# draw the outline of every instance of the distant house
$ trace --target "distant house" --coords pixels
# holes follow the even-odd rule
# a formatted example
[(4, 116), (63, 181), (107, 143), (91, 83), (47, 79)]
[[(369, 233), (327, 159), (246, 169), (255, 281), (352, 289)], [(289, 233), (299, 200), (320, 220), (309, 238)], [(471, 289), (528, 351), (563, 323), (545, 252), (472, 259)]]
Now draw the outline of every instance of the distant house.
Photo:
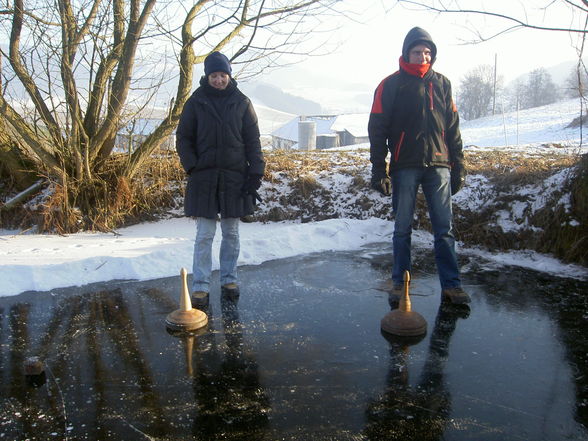
[(369, 113), (363, 113), (361, 114), (344, 114), (337, 117), (331, 128), (339, 136), (340, 144), (341, 146), (354, 145), (369, 142), (368, 127)]
[(296, 117), (279, 128), (272, 133), (272, 146), (277, 149), (297, 149), (304, 150), (321, 149), (358, 144), (368, 142), (367, 125), (369, 114), (348, 114), (344, 115), (325, 115)]
[(296, 117), (291, 120), (276, 130), (271, 134), (272, 140), (272, 146), (277, 149), (295, 149), (299, 147), (299, 132), (302, 128), (304, 134), (304, 127), (312, 127), (308, 123), (314, 122), (315, 132), (316, 136), (328, 135), (332, 134), (331, 126), (336, 118), (336, 116), (330, 115), (322, 115), (320, 116), (312, 116)]
[[(162, 120), (157, 118), (135, 118), (137, 119), (130, 120), (124, 127), (120, 128), (116, 135), (115, 144), (115, 149), (119, 151), (128, 152), (132, 152), (140, 144), (161, 124)], [(175, 131), (163, 141), (160, 148), (166, 150), (175, 150)]]

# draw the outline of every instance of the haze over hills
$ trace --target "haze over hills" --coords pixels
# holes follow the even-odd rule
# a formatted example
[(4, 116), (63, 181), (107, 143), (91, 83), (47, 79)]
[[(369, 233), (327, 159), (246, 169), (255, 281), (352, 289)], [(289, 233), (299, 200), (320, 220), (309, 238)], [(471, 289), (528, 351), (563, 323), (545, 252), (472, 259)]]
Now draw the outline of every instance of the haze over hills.
[(244, 83), (239, 87), (247, 96), (255, 102), (262, 103), (267, 106), (284, 112), (288, 112), (293, 114), (314, 115), (323, 113), (321, 105), (315, 101), (288, 93), (276, 86), (266, 83)]
[[(243, 81), (238, 80), (240, 89), (253, 100), (258, 112), (268, 112), (272, 109), (277, 112), (273, 117), (263, 119), (273, 121), (268, 125), (261, 127), (262, 133), (268, 134), (295, 116), (303, 115), (361, 113), (369, 112), (377, 84), (372, 84), (368, 78), (360, 77), (350, 77), (346, 71), (312, 70), (302, 63), (277, 69), (254, 79)], [(163, 118), (173, 97), (175, 96), (177, 84), (174, 78), (162, 84), (155, 97), (156, 101), (153, 106), (147, 106), (142, 117)], [(545, 67), (556, 86), (563, 88), (577, 64), (577, 59)], [(18, 82), (13, 81), (11, 95), (16, 98), (15, 105), (18, 110), (20, 103), (28, 103), (24, 90)], [(136, 99), (139, 107), (144, 90), (140, 82), (135, 85), (140, 88), (130, 93), (129, 103)], [(508, 88), (517, 80), (526, 81), (527, 73), (504, 85)], [(456, 91), (463, 78), (450, 78)], [(197, 88), (200, 79), (198, 73), (194, 79), (193, 89)], [(500, 58), (497, 65), (500, 74)]]
[[(287, 68), (279, 69), (260, 78), (239, 84), (240, 88), (254, 100), (279, 110), (302, 115), (324, 114), (356, 113), (369, 111), (373, 96), (373, 92), (377, 84), (368, 84), (346, 76), (345, 72), (335, 75), (330, 75), (330, 72), (312, 71), (298, 65), (294, 65)], [(274, 97), (269, 95), (275, 93)], [(301, 107), (296, 107), (299, 103)]]
[[(373, 92), (377, 86), (357, 79), (349, 78), (343, 73), (335, 75), (331, 75), (327, 72), (310, 71), (300, 66), (296, 65), (281, 69), (257, 79), (239, 83), (240, 88), (255, 102), (281, 111), (299, 115), (357, 113), (369, 112), (373, 97)], [(556, 65), (545, 67), (557, 87), (564, 87), (572, 71), (577, 66), (577, 61), (570, 60)], [(517, 80), (527, 81), (528, 72), (505, 84), (507, 88), (513, 86)], [(455, 91), (463, 78), (450, 78)], [(500, 64), (498, 68), (500, 75)]]

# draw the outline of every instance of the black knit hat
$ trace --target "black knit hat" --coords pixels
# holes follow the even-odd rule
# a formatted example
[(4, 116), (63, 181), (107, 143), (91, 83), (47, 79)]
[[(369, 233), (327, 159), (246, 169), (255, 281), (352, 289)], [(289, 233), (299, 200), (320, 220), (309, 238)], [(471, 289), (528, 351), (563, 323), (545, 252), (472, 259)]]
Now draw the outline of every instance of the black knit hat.
[(402, 55), (405, 61), (408, 62), (410, 49), (419, 44), (422, 44), (428, 47), (431, 51), (431, 64), (435, 61), (437, 53), (437, 48), (431, 37), (429, 33), (423, 29), (419, 27), (413, 27), (407, 34), (405, 38), (402, 50)]
[(232, 69), (228, 58), (223, 54), (217, 51), (210, 54), (205, 58), (204, 63), (204, 71), (206, 76), (207, 76), (215, 72), (224, 72), (231, 76)]

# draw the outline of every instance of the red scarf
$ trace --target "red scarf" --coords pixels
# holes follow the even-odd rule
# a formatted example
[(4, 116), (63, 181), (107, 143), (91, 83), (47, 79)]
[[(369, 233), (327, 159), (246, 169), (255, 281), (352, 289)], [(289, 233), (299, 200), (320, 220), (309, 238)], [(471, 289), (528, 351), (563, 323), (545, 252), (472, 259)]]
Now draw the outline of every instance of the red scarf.
[(422, 78), (424, 77), (431, 67), (431, 64), (414, 64), (406, 62), (401, 55), (399, 62), (400, 68), (407, 72), (408, 74)]

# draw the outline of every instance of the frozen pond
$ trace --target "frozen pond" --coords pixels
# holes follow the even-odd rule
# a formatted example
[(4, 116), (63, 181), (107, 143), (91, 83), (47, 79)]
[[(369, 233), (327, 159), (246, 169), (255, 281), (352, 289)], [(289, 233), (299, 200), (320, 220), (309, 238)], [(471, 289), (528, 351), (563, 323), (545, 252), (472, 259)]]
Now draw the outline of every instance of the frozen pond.
[[(242, 294), (237, 304), (220, 298), (218, 284), (213, 286), (207, 328), (197, 336), (173, 336), (165, 330), (165, 315), (178, 308), (180, 277), (143, 282), (115, 282), (0, 298), (0, 440), (321, 440), (588, 440), (588, 289), (585, 281), (558, 278), (517, 268), (493, 269), (481, 260), (464, 259), (464, 283), (473, 300), (469, 310), (441, 305), (436, 271), (427, 252), (416, 256), (411, 292), (412, 307), (428, 321), (427, 335), (419, 341), (407, 342), (386, 339), (380, 331), (380, 320), (390, 309), (386, 293), (376, 289), (388, 276), (391, 259), (388, 246), (374, 246), (359, 252), (322, 253), (241, 268)], [(37, 378), (23, 375), (24, 360), (33, 355), (44, 361), (45, 374)]]

